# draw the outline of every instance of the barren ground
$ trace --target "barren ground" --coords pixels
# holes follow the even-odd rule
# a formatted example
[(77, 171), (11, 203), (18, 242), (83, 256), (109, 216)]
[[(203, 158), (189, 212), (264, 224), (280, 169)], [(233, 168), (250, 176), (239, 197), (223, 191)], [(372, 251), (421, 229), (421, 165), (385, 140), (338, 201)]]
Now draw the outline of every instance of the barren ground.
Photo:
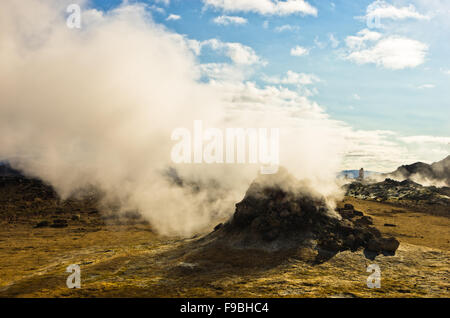
[[(395, 256), (379, 256), (373, 261), (366, 258), (362, 251), (340, 253), (327, 262), (317, 265), (307, 264), (291, 254), (270, 254), (254, 251), (228, 251), (222, 250), (194, 251), (191, 243), (197, 239), (163, 238), (154, 233), (149, 225), (131, 218), (112, 222), (104, 219), (97, 212), (78, 209), (79, 219), (73, 220), (59, 210), (58, 215), (45, 214), (45, 219), (66, 217), (70, 226), (63, 228), (33, 228), (37, 221), (43, 220), (39, 212), (31, 217), (25, 217), (10, 208), (0, 222), (0, 297), (7, 297), (450, 297), (450, 218), (432, 215), (384, 203), (364, 201), (346, 197), (345, 202), (354, 204), (355, 208), (373, 217), (375, 226), (384, 233), (392, 235), (399, 239), (401, 244)], [(66, 288), (66, 280), (69, 274), (65, 270), (69, 264), (79, 264), (81, 268), (82, 289), (71, 289)], [(381, 289), (369, 289), (366, 284), (368, 264), (378, 264), (382, 272)], [(393, 223), (394, 227), (384, 225)]]

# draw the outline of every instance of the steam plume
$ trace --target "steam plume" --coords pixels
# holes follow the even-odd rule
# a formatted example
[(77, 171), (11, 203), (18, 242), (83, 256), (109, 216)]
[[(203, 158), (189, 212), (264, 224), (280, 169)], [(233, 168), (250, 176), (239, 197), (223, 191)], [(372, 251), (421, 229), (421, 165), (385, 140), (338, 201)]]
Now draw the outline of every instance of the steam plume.
[[(107, 200), (118, 200), (122, 209), (137, 209), (163, 234), (189, 235), (232, 213), (236, 202), (242, 198), (249, 183), (256, 176), (259, 166), (237, 165), (188, 165), (176, 167), (181, 177), (206, 185), (196, 191), (177, 186), (169, 181), (164, 171), (172, 165), (170, 155), (173, 144), (170, 138), (172, 131), (178, 127), (191, 128), (194, 120), (201, 119), (211, 127), (278, 127), (282, 129), (281, 144), (281, 163), (298, 178), (311, 180), (319, 192), (328, 195), (335, 194), (334, 175), (340, 163), (339, 150), (342, 145), (334, 130), (338, 124), (331, 121), (313, 104), (305, 99), (284, 109), (237, 106), (235, 95), (249, 93), (246, 84), (203, 83), (199, 81), (200, 67), (185, 38), (153, 22), (142, 4), (126, 4), (106, 13), (84, 9), (81, 30), (67, 29), (64, 13), (69, 1), (46, 0), (38, 1), (2, 0), (0, 6), (0, 158), (8, 159), (14, 166), (53, 185), (62, 197), (67, 197), (76, 190), (89, 185), (97, 186), (107, 194)], [(220, 182), (220, 186), (211, 186), (211, 179)]]

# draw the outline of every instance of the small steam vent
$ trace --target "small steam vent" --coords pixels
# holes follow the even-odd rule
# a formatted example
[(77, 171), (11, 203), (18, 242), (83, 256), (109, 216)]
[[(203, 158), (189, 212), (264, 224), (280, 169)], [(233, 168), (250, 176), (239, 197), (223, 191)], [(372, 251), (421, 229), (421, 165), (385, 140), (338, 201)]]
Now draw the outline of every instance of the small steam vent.
[(282, 168), (277, 175), (271, 175), (259, 176), (250, 186), (243, 200), (237, 204), (234, 215), (226, 224), (216, 227), (214, 232), (209, 235), (216, 243), (239, 249), (260, 249), (268, 251), (275, 251), (299, 248), (308, 248), (317, 252), (318, 259), (347, 250), (354, 251), (363, 248), (375, 255), (382, 254), (394, 255), (400, 243), (394, 238), (384, 238), (378, 230), (373, 227), (372, 219), (361, 212), (355, 210), (353, 206), (348, 204), (342, 208), (335, 210), (329, 208), (324, 197), (317, 193), (305, 182), (300, 182), (290, 175)]

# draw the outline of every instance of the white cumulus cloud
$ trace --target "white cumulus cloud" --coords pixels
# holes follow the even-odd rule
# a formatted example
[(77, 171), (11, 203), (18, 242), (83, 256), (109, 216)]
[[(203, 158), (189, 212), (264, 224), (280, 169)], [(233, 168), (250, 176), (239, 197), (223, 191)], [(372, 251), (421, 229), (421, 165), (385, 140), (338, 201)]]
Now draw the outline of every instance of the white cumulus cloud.
[(420, 89), (428, 89), (435, 88), (435, 85), (433, 84), (424, 84), (417, 87)]
[(274, 29), (276, 32), (293, 31), (298, 31), (300, 28), (298, 26), (286, 24), (286, 25), (279, 26)]
[(213, 22), (220, 25), (228, 25), (232, 24), (241, 25), (245, 24), (248, 22), (245, 18), (237, 16), (231, 16), (221, 15), (223, 16), (219, 16), (214, 19)]
[(339, 46), (340, 42), (333, 34), (329, 34), (329, 40), (332, 48), (337, 48)]
[(303, 73), (297, 73), (290, 70), (286, 72), (285, 76), (281, 77), (280, 76), (264, 77), (263, 79), (265, 82), (273, 84), (308, 85), (318, 82), (320, 82), (320, 80), (316, 75)]
[(356, 93), (355, 92), (352, 96), (353, 99), (356, 100), (361, 100), (361, 97)]
[(259, 64), (265, 64), (266, 62), (261, 59), (251, 47), (235, 42), (223, 42), (217, 39), (212, 39), (201, 42), (201, 47), (207, 46), (216, 51), (221, 51), (232, 60), (236, 64), (248, 65)]
[(429, 19), (429, 17), (420, 13), (416, 10), (415, 6), (411, 4), (409, 6), (399, 7), (394, 6), (382, 0), (378, 0), (370, 4), (367, 8), (367, 13), (365, 18), (369, 19), (373, 19), (377, 18), (381, 19), (402, 20), (408, 19), (427, 20)]
[(297, 47), (292, 48), (290, 52), (291, 55), (294, 56), (301, 56), (308, 55), (309, 53), (309, 49), (299, 46), (295, 46)]
[(450, 143), (450, 137), (438, 136), (410, 136), (406, 137), (399, 137), (399, 141), (400, 140), (406, 143), (410, 143), (414, 144), (416, 143), (420, 144), (427, 143), (434, 143), (438, 144), (449, 145)]
[[(389, 69), (396, 70), (416, 67), (424, 63), (429, 46), (416, 40), (411, 39), (398, 36), (388, 36), (390, 37), (383, 38), (370, 47), (366, 47), (365, 40), (354, 40), (358, 37), (347, 38), (347, 45), (350, 49), (350, 52), (346, 58), (358, 64), (374, 64)], [(371, 35), (371, 40), (375, 40), (382, 35)]]
[(374, 31), (370, 31), (369, 29), (364, 29), (360, 31), (359, 31), (356, 36), (348, 36), (345, 41), (347, 46), (351, 49), (359, 49), (365, 46), (367, 42), (371, 42), (379, 40), (382, 36), (382, 34)]
[(167, 18), (166, 20), (169, 21), (173, 21), (180, 20), (181, 18), (181, 16), (174, 14), (170, 14)]
[(277, 15), (282, 16), (294, 14), (312, 15), (317, 17), (317, 9), (304, 0), (287, 0), (283, 1), (279, 0), (203, 0), (203, 1), (207, 7), (211, 7), (216, 9), (220, 9), (227, 12), (254, 12), (263, 15)]

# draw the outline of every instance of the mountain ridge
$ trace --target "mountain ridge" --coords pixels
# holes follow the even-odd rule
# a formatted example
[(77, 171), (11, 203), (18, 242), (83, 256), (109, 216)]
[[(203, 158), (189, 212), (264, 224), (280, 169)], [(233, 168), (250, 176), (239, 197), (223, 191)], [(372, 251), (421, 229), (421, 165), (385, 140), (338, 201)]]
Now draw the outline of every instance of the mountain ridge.
[(450, 155), (442, 160), (429, 164), (422, 162), (418, 162), (408, 165), (403, 165), (399, 167), (394, 171), (383, 176), (389, 177), (394, 179), (411, 180), (419, 183), (430, 182), (440, 182), (445, 183), (448, 187), (450, 184)]

